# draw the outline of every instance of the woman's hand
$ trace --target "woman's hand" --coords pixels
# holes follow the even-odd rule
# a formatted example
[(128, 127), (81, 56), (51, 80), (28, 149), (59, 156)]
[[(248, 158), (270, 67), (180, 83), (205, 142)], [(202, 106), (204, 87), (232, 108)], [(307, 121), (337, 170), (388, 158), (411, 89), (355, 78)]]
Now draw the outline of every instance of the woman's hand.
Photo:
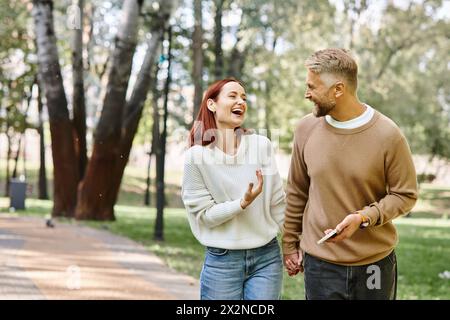
[(256, 175), (258, 180), (258, 184), (254, 190), (253, 189), (253, 183), (249, 183), (249, 184), (248, 188), (241, 201), (241, 207), (244, 209), (251, 204), (254, 200), (262, 191), (263, 183), (263, 179), (262, 172), (259, 168), (256, 172)]

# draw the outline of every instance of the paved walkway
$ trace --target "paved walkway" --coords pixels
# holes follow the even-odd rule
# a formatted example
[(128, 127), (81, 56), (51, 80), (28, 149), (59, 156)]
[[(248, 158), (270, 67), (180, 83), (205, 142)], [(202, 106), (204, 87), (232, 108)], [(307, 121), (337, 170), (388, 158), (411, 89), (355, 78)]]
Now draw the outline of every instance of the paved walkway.
[(199, 285), (196, 279), (170, 270), (159, 258), (149, 252), (141, 245), (128, 239), (104, 231), (77, 225), (57, 223), (55, 228), (46, 228), (44, 218), (16, 217), (0, 212), (0, 300), (9, 299), (152, 299), (165, 300), (182, 299), (189, 300), (199, 298)]

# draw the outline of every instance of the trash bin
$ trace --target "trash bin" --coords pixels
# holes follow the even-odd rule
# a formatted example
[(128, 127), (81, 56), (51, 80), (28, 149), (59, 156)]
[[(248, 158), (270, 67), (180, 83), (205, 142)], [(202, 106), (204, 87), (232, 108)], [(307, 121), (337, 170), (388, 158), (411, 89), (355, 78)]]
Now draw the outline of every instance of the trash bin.
[(10, 182), (10, 208), (13, 208), (17, 210), (25, 209), (25, 205), (26, 191), (27, 184), (25, 180), (17, 179), (11, 179)]

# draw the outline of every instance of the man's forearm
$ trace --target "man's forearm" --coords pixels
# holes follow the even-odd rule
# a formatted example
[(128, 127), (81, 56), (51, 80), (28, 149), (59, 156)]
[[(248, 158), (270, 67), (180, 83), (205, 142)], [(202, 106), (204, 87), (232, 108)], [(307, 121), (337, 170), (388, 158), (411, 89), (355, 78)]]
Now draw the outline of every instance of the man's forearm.
[(300, 237), (302, 233), (302, 224), (303, 212), (299, 213), (295, 213), (295, 211), (286, 210), (285, 215), (285, 219), (284, 224), (282, 241), (283, 251), (284, 254), (291, 254), (297, 252), (299, 248), (300, 241)]

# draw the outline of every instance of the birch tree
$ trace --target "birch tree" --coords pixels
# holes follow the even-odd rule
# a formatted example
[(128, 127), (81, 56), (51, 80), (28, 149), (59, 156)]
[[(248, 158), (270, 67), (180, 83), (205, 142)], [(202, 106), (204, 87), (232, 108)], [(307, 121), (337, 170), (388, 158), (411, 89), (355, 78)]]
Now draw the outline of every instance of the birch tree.
[(34, 19), (36, 36), (39, 71), (42, 86), (45, 93), (48, 108), (52, 146), (54, 173), (54, 204), (52, 212), (52, 216), (60, 216), (73, 217), (76, 204), (78, 176), (78, 168), (75, 155), (75, 150), (73, 142), (73, 127), (69, 117), (67, 102), (62, 80), (54, 29), (52, 10), (53, 10), (53, 1), (34, 0), (33, 5), (32, 14)]

